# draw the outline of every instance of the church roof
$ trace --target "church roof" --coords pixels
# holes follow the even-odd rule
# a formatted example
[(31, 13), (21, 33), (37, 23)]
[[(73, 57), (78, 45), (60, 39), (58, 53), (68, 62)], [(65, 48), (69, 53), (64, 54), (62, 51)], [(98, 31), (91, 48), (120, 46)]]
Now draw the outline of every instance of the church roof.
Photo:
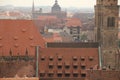
[(0, 20), (0, 56), (2, 55), (7, 56), (11, 53), (10, 52), (14, 55), (25, 55), (26, 50), (27, 51), (29, 55), (34, 55), (35, 51), (34, 50), (35, 48), (33, 47), (38, 45), (43, 48), (45, 47), (45, 43), (42, 37), (38, 31), (37, 31), (36, 27), (33, 22), (32, 20)]

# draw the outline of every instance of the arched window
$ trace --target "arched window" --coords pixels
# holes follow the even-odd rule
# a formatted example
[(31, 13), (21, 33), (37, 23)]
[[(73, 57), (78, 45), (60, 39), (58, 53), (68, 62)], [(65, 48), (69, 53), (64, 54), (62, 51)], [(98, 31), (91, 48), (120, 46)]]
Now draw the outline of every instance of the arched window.
[(107, 26), (110, 27), (114, 27), (115, 25), (115, 17), (108, 17), (107, 22)]

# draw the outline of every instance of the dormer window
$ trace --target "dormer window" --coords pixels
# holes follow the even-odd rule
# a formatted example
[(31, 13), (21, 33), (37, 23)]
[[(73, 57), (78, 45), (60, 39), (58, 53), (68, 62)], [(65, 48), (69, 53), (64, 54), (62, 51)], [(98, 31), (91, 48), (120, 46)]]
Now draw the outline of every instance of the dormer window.
[(42, 56), (41, 59), (41, 61), (44, 61), (45, 60), (45, 56)]
[(91, 56), (90, 58), (89, 56), (89, 61), (93, 61), (94, 58)]
[(73, 58), (73, 61), (77, 61), (77, 57), (75, 55)]

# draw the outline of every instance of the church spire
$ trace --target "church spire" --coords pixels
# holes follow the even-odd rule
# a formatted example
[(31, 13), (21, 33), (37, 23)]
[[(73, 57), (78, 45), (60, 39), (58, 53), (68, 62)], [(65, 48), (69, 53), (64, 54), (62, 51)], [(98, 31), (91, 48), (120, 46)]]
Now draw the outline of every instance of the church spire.
[(34, 4), (34, 0), (33, 0), (32, 7), (32, 13), (33, 13), (35, 9)]

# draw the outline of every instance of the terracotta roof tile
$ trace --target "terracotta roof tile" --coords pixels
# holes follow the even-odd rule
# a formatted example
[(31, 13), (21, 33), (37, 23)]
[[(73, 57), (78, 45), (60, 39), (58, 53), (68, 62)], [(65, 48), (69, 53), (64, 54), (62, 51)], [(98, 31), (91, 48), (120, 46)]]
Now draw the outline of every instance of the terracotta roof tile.
[(66, 21), (65, 25), (68, 27), (74, 27), (78, 26), (81, 27), (82, 25), (81, 21), (79, 20), (81, 19), (73, 18), (67, 18)]
[(9, 55), (10, 48), (12, 51), (13, 55), (17, 55), (17, 53), (20, 53), (20, 55), (24, 55), (25, 54), (25, 50), (28, 49), (29, 55), (34, 55), (34, 47), (32, 47), (37, 45), (41, 46), (43, 49), (45, 46), (44, 47), (45, 43), (43, 39), (42, 38), (42, 37), (37, 30), (35, 25), (34, 25), (32, 20), (0, 20), (0, 42), (1, 46), (0, 49), (0, 53), (2, 52), (5, 56)]

